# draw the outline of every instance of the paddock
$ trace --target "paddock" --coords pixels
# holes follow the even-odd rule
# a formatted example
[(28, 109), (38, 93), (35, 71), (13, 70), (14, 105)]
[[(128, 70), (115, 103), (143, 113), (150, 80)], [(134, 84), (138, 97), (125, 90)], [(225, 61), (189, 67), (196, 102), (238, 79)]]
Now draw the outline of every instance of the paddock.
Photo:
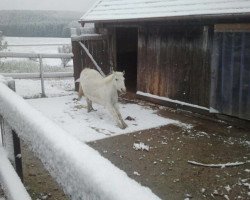
[[(198, 199), (208, 199), (212, 197), (218, 198), (226, 195), (231, 199), (235, 198), (239, 196), (244, 199), (248, 198), (248, 189), (247, 185), (249, 176), (249, 158), (250, 148), (249, 144), (250, 138), (248, 134), (249, 130), (241, 129), (226, 123), (204, 119), (200, 116), (195, 117), (184, 112), (171, 109), (161, 106), (125, 96), (120, 98), (120, 102), (121, 112), (129, 128), (122, 130), (114, 125), (112, 118), (105, 109), (95, 104), (92, 106), (98, 111), (87, 113), (87, 103), (83, 100), (77, 102), (77, 95), (74, 91), (74, 83), (71, 79), (71, 89), (70, 93), (66, 92), (59, 96), (53, 96), (47, 81), (45, 86), (48, 91), (48, 98), (27, 99), (26, 101), (43, 115), (54, 123), (60, 126), (71, 137), (78, 141), (82, 144), (86, 144), (92, 148), (97, 150), (101, 156), (109, 160), (117, 167), (123, 171), (132, 179), (149, 188), (161, 199), (183, 199), (191, 196)], [(31, 177), (30, 172), (24, 169), (24, 179), (29, 180), (26, 184), (31, 188), (36, 186), (29, 184), (35, 182), (38, 186), (42, 180), (49, 186), (51, 181), (44, 176), (40, 169), (44, 166), (35, 161)], [(192, 165), (187, 162), (191, 161), (208, 164), (219, 164), (244, 162), (244, 165), (232, 167), (220, 168), (212, 168)], [(53, 191), (46, 186), (41, 192), (54, 194)], [(25, 153), (23, 158), (23, 162), (29, 162), (30, 154)], [(19, 82), (17, 80), (17, 94), (21, 91), (22, 95), (27, 97), (18, 86)], [(27, 81), (27, 83), (34, 85), (33, 82)]]
[[(83, 99), (81, 102), (76, 101), (76, 95), (71, 96), (57, 97), (42, 99), (27, 100), (29, 103), (59, 125), (69, 132), (73, 133), (73, 136), (82, 142), (85, 142), (94, 149), (98, 150), (101, 155), (109, 160), (116, 166), (126, 172), (129, 177), (148, 187), (158, 196), (162, 199), (184, 199), (189, 195), (196, 199), (206, 199), (223, 197), (226, 195), (231, 199), (235, 198), (239, 196), (243, 199), (248, 198), (248, 188), (244, 181), (250, 177), (248, 170), (250, 168), (249, 157), (250, 150), (249, 141), (250, 141), (249, 130), (244, 130), (223, 122), (218, 122), (206, 119), (199, 116), (191, 116), (179, 111), (173, 110), (153, 104), (138, 100), (134, 100), (131, 105), (131, 99), (120, 99), (121, 112), (125, 118), (129, 116), (134, 120), (125, 120), (129, 127), (124, 130), (114, 126), (112, 119), (104, 108), (95, 104), (92, 106), (98, 111), (87, 114), (87, 105)], [(193, 166), (187, 162), (192, 161), (210, 164), (217, 164), (243, 162), (246, 164), (240, 166), (221, 168), (212, 168), (200, 166)], [(140, 142), (149, 147), (149, 151), (143, 149), (143, 145), (140, 146)], [(137, 114), (146, 110), (151, 112), (147, 114), (145, 113)], [(134, 147), (139, 144), (139, 150)], [(227, 188), (232, 188), (228, 191), (227, 192)]]

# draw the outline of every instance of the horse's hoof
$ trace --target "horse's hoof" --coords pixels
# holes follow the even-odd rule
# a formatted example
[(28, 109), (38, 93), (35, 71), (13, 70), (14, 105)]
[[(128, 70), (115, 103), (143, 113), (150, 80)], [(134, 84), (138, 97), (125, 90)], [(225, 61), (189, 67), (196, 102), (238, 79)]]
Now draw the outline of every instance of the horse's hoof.
[(118, 126), (122, 129), (125, 129), (127, 126), (127, 124), (123, 124), (122, 126)]
[(88, 109), (87, 113), (88, 111), (88, 113), (92, 111), (98, 111), (96, 109), (90, 108), (92, 109)]

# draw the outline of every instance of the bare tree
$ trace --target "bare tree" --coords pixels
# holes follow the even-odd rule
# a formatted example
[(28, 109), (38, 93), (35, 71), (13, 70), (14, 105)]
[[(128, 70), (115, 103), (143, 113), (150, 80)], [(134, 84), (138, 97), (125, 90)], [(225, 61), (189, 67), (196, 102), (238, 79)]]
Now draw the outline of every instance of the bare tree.
[[(8, 42), (4, 41), (3, 33), (4, 32), (0, 31), (0, 51), (1, 51), (7, 48), (7, 43)], [(0, 59), (0, 65), (1, 67), (3, 63), (2, 63)]]
[[(59, 46), (58, 49), (58, 53), (72, 53), (72, 49), (71, 45), (61, 45), (63, 46)], [(63, 67), (67, 67), (67, 65), (71, 59), (69, 58), (61, 58), (62, 64)]]

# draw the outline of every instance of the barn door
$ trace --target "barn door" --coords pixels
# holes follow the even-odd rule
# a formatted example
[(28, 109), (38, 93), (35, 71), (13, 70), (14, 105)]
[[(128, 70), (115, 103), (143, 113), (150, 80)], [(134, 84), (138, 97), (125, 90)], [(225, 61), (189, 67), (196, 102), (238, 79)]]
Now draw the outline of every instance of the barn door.
[(234, 116), (245, 119), (250, 119), (250, 24), (238, 25), (223, 25), (215, 26), (214, 45), (213, 49), (212, 64), (211, 89), (211, 94), (210, 103), (212, 112), (216, 110), (220, 113), (228, 115)]

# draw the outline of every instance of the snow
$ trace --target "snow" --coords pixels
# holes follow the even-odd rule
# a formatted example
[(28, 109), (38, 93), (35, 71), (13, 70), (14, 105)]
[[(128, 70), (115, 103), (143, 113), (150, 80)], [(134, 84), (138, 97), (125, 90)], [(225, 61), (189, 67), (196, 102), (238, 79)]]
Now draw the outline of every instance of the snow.
[(123, 20), (132, 20), (158, 18), (170, 18), (176, 16), (197, 16), (207, 15), (205, 16), (229, 14), (231, 15), (235, 14), (250, 13), (250, 2), (246, 0), (181, 0), (159, 0), (155, 1), (149, 0), (121, 0), (117, 1), (107, 0), (98, 0), (95, 5), (83, 15), (80, 20), (87, 22), (92, 22), (106, 20), (116, 21)]
[[(71, 39), (69, 38), (57, 38), (37, 37), (4, 37), (4, 40), (8, 42), (8, 47), (5, 51), (15, 52), (20, 53), (58, 53), (58, 46), (65, 44), (71, 44)], [(60, 66), (61, 64), (61, 60), (59, 59), (43, 59), (43, 63), (53, 66)], [(23, 58), (5, 58), (7, 59), (3, 59), (3, 61), (8, 60), (20, 60)], [(39, 46), (36, 45), (41, 45)], [(72, 60), (71, 63), (72, 65)]]
[[(10, 124), (12, 128), (16, 130), (20, 138), (24, 140), (40, 159), (51, 174), (64, 189), (65, 192), (70, 195), (72, 200), (78, 199), (105, 200), (126, 200), (128, 199), (139, 200), (160, 199), (147, 188), (142, 186), (130, 178), (122, 171), (114, 166), (111, 162), (104, 158), (96, 151), (69, 134), (58, 125), (57, 125), (33, 108), (19, 96), (9, 89), (4, 84), (0, 83), (0, 112), (3, 116)], [(52, 109), (52, 107), (46, 109)]]
[(185, 124), (178, 121), (161, 117), (156, 114), (156, 111), (150, 108), (131, 103), (125, 104), (120, 104), (120, 112), (124, 119), (129, 116), (135, 119), (131, 121), (129, 120), (124, 120), (129, 126), (125, 129), (121, 129), (116, 125), (115, 121), (109, 113), (105, 108), (97, 104), (93, 104), (93, 107), (98, 111), (87, 112), (87, 106), (86, 102), (84, 98), (80, 101), (76, 101), (77, 95), (75, 95), (52, 98), (34, 99), (27, 100), (29, 103), (31, 105), (59, 125), (70, 134), (78, 139), (83, 142), (88, 142), (119, 135), (161, 126), (170, 124), (174, 124), (180, 126), (185, 126)]
[(15, 200), (21, 200), (19, 199), (26, 200), (31, 200), (31, 199), (24, 187), (20, 179), (17, 175), (13, 167), (7, 158), (7, 155), (2, 147), (0, 145), (0, 182), (4, 190), (5, 194), (8, 198), (8, 199)]
[(141, 176), (140, 175), (137, 171), (134, 171), (133, 174), (137, 176)]
[[(45, 79), (45, 92), (46, 96), (51, 97), (61, 96), (65, 95), (69, 95), (75, 93), (73, 92), (75, 85), (74, 87), (74, 83), (73, 76), (72, 78), (62, 79), (56, 79), (58, 80), (52, 79)], [(22, 79), (17, 79), (15, 80), (16, 84), (16, 90), (19, 95), (25, 98), (36, 98), (41, 96), (41, 82), (40, 80)]]
[(150, 148), (149, 145), (147, 145), (142, 142), (138, 143), (134, 143), (133, 145), (133, 149), (138, 150), (142, 150), (143, 151), (144, 150), (149, 151)]
[(146, 93), (139, 91), (138, 90), (136, 94), (143, 96), (157, 99), (169, 102), (178, 104), (187, 106), (196, 108), (209, 111), (209, 109), (205, 107), (201, 106), (188, 103), (176, 100), (171, 99), (166, 97), (163, 97), (155, 95), (148, 93)]

